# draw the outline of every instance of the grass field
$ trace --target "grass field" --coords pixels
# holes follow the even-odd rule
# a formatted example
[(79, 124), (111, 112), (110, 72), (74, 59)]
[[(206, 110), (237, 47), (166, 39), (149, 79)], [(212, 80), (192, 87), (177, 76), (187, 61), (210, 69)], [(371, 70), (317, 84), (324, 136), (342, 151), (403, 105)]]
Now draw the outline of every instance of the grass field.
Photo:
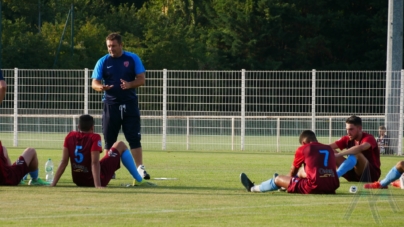
[[(301, 226), (374, 226), (378, 224), (385, 226), (401, 226), (404, 222), (401, 208), (404, 204), (404, 191), (394, 188), (382, 191), (391, 193), (391, 196), (379, 196), (364, 194), (360, 184), (355, 184), (360, 188), (358, 194), (351, 194), (348, 190), (352, 184), (341, 178), (341, 186), (335, 195), (304, 195), (279, 192), (254, 194), (246, 192), (239, 181), (239, 173), (244, 172), (257, 183), (268, 179), (275, 172), (286, 174), (289, 170), (293, 158), (293, 154), (282, 154), (258, 152), (204, 151), (146, 151), (144, 153), (145, 164), (152, 178), (151, 182), (159, 184), (156, 188), (126, 187), (120, 185), (131, 182), (131, 177), (123, 166), (117, 173), (117, 179), (111, 181), (107, 189), (101, 189), (77, 187), (72, 183), (69, 165), (57, 187), (36, 187), (32, 186), (0, 187), (0, 226)], [(44, 178), (44, 164), (47, 158), (52, 158), (57, 169), (61, 156), (61, 150), (47, 149), (37, 149), (40, 166), (40, 177)], [(382, 157), (382, 177), (402, 157)], [(14, 161), (23, 149), (8, 148), (11, 157)], [(391, 208), (390, 202), (394, 202), (399, 208), (395, 210)], [(376, 208), (378, 216), (372, 215), (371, 208)], [(154, 180), (163, 177), (177, 180)], [(355, 204), (354, 209), (349, 209), (351, 204)], [(350, 218), (343, 217), (350, 213)], [(369, 205), (369, 201), (373, 201), (373, 205)]]

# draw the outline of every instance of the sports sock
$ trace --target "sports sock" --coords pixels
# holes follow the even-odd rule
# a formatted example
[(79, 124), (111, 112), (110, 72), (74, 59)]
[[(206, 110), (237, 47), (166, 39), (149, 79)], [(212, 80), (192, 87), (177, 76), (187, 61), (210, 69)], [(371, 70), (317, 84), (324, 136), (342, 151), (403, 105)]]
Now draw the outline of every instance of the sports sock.
[(279, 188), (275, 183), (275, 182), (274, 178), (272, 178), (266, 181), (261, 183), (259, 187), (259, 188), (261, 192), (272, 191), (279, 189)]
[(254, 192), (261, 192), (259, 186), (260, 185), (256, 185), (250, 188), (252, 189), (249, 191)]
[(37, 180), (38, 178), (39, 173), (39, 169), (38, 169), (36, 170), (35, 170), (31, 172), (29, 172), (29, 173), (31, 177), (31, 179)]
[(353, 169), (357, 162), (357, 160), (355, 156), (353, 155), (348, 155), (347, 159), (341, 164), (337, 170), (337, 174), (339, 178), (340, 177), (346, 173), (350, 170)]
[(399, 177), (403, 174), (401, 173), (397, 170), (395, 166), (389, 171), (384, 179), (380, 181), (380, 184), (384, 187), (385, 187), (395, 180), (401, 178)]
[(121, 155), (121, 160), (123, 164), (133, 177), (136, 181), (141, 182), (142, 180), (142, 178), (138, 172), (136, 166), (135, 162), (130, 151), (127, 148)]

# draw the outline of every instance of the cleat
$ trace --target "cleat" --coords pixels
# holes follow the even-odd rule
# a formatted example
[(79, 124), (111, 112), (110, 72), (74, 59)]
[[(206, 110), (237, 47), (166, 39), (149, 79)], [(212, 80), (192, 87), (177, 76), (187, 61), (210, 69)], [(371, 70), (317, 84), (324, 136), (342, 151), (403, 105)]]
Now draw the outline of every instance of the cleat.
[(404, 189), (404, 176), (401, 176), (399, 179), (391, 183), (392, 186), (399, 188)]
[(151, 187), (156, 187), (157, 185), (157, 184), (144, 180), (143, 180), (140, 182), (136, 181), (138, 180), (133, 180), (132, 186), (140, 186), (144, 187), (142, 186)]
[(139, 173), (141, 177), (142, 175), (143, 179), (148, 180), (150, 179), (150, 175), (146, 172), (144, 165), (140, 165), (137, 170)]
[(391, 183), (392, 186), (394, 187), (401, 188), (401, 186), (400, 179), (397, 180)]
[(387, 186), (383, 187), (380, 183), (381, 182), (375, 181), (377, 182), (364, 184), (364, 188), (367, 189), (385, 189), (389, 188)]
[(28, 185), (39, 186), (48, 186), (51, 184), (48, 182), (44, 181), (39, 178), (35, 180), (33, 179), (31, 179), (28, 184)]
[(253, 181), (252, 183), (251, 181), (247, 176), (245, 173), (241, 173), (240, 176), (240, 178), (241, 182), (248, 192), (251, 192), (251, 189), (254, 185)]

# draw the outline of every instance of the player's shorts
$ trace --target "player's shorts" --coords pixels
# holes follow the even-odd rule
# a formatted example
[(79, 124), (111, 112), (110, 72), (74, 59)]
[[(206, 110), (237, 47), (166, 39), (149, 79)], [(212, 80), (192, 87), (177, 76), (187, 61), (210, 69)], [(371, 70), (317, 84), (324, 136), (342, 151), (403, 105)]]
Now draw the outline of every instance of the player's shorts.
[(14, 162), (12, 166), (6, 166), (2, 164), (1, 165), (0, 176), (0, 185), (6, 185), (13, 186), (18, 185), (24, 176), (29, 172), (28, 167), (23, 156), (20, 156), (15, 163)]
[(101, 171), (100, 169), (101, 184), (103, 187), (107, 186), (112, 177), (116, 170), (120, 169), (120, 162), (121, 156), (117, 149), (113, 148), (112, 147), (100, 161), (100, 165)]
[(137, 102), (131, 102), (133, 103), (121, 104), (108, 104), (104, 103), (104, 106), (102, 120), (102, 129), (104, 137), (105, 143), (105, 149), (110, 149), (117, 140), (118, 135), (121, 127), (126, 139), (129, 143), (130, 149), (133, 149), (141, 147), (141, 123), (140, 114)]
[(329, 188), (329, 186), (328, 185), (324, 187), (324, 188), (320, 186), (313, 188), (311, 184), (309, 182), (307, 178), (304, 178), (292, 177), (290, 181), (290, 183), (287, 189), (287, 192), (290, 193), (310, 194), (335, 194), (335, 191), (337, 187), (334, 189), (323, 189), (325, 188)]
[(343, 175), (343, 176), (347, 181), (352, 182), (374, 182), (379, 180), (381, 174), (380, 171), (375, 166), (368, 162), (368, 168), (365, 168), (365, 170), (363, 174), (359, 176), (356, 173), (354, 169), (352, 169)]

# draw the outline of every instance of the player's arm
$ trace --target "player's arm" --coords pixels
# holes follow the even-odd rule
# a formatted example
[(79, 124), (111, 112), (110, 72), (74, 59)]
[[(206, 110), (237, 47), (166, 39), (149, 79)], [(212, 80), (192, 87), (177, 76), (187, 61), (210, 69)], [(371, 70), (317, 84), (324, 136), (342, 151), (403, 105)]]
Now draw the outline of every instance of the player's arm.
[(0, 104), (1, 104), (5, 97), (7, 86), (5, 81), (4, 80), (0, 80)]
[(54, 179), (51, 185), (52, 186), (56, 186), (58, 182), (63, 174), (68, 164), (69, 157), (69, 153), (67, 148), (65, 146), (63, 149), (62, 159), (54, 177)]
[(7, 147), (2, 146), (3, 148), (3, 154), (7, 161), (7, 165), (10, 166), (12, 165), (11, 161), (9, 157), (8, 152), (6, 148)]
[(92, 88), (96, 91), (100, 92), (108, 90), (112, 88), (114, 86), (112, 85), (103, 85), (101, 81), (102, 80), (93, 79), (92, 82)]
[(126, 89), (130, 89), (137, 88), (144, 85), (146, 80), (145, 78), (145, 74), (144, 72), (139, 74), (136, 77), (136, 79), (130, 82), (128, 82), (124, 80), (121, 79), (121, 88), (125, 90)]
[(296, 168), (293, 164), (290, 169), (289, 175), (288, 176), (292, 177), (296, 176), (299, 170), (299, 168)]
[(328, 145), (333, 149), (334, 150), (335, 150), (339, 148), (337, 144), (335, 142), (333, 143)]
[(100, 152), (98, 151), (92, 151), (91, 154), (91, 163), (92, 173), (94, 181), (94, 184), (96, 188), (102, 188), (101, 184), (100, 173)]
[(362, 143), (364, 144), (357, 145), (350, 148), (346, 150), (335, 154), (335, 157), (338, 157), (346, 155), (355, 155), (361, 153), (366, 150), (367, 150), (372, 146), (367, 142)]

